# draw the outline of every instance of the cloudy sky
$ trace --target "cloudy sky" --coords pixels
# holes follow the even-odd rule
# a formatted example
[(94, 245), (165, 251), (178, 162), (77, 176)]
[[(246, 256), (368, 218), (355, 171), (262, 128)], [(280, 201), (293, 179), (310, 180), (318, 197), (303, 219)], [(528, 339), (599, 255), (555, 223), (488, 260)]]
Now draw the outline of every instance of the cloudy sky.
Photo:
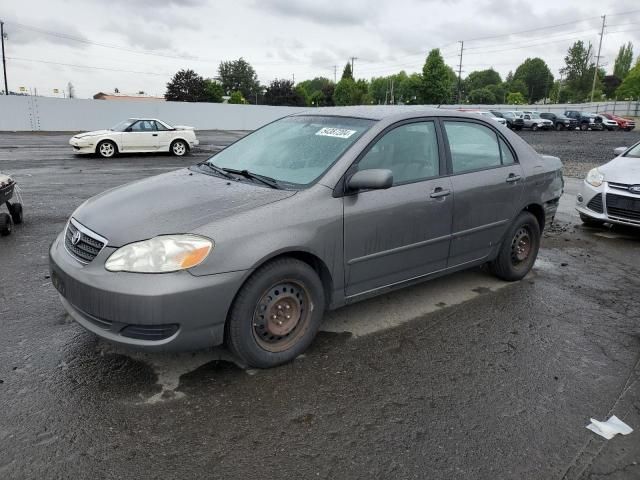
[(446, 62), (457, 70), (459, 40), (464, 40), (463, 72), (493, 67), (504, 75), (527, 57), (541, 56), (555, 75), (562, 66), (564, 54), (572, 42), (580, 39), (597, 45), (603, 13), (607, 16), (602, 55), (605, 68), (610, 71), (618, 49), (623, 42), (632, 41), (640, 54), (640, 3), (636, 0), (561, 2), (554, 0), (523, 2), (491, 0), (365, 0), (234, 0), (54, 0), (1, 0), (0, 19), (5, 20), (7, 67), (10, 90), (37, 89), (39, 95), (53, 95), (53, 88), (63, 89), (72, 81), (78, 97), (89, 97), (99, 91), (136, 92), (140, 90), (161, 95), (169, 78), (180, 68), (192, 68), (205, 77), (215, 77), (219, 61), (244, 57), (253, 65), (264, 84), (275, 78), (293, 78), (297, 81), (318, 76), (333, 77), (336, 64), (339, 77), (346, 60), (355, 56), (355, 75), (359, 78), (386, 75), (403, 69), (409, 72), (421, 70), (425, 55), (432, 48), (441, 48)]

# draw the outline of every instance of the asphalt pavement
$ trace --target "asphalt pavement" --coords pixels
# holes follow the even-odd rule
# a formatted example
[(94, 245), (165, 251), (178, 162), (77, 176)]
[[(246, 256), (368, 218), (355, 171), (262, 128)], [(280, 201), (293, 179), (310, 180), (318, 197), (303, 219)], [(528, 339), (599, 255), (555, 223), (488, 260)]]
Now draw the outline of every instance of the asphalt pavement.
[[(140, 354), (106, 344), (77, 326), (65, 313), (48, 278), (47, 248), (74, 209), (87, 198), (119, 184), (196, 163), (241, 136), (244, 132), (198, 132), (203, 146), (184, 159), (163, 155), (128, 155), (109, 160), (71, 155), (67, 134), (0, 134), (0, 170), (15, 174), (25, 201), (25, 222), (0, 244), (0, 479), (238, 478), (421, 479), (617, 479), (640, 478), (640, 231), (618, 227), (594, 229), (581, 226), (572, 206), (580, 180), (568, 178), (556, 222), (546, 230), (538, 260), (531, 274), (517, 284), (498, 281), (479, 268), (365, 301), (328, 314), (323, 330), (308, 352), (290, 364), (270, 370), (243, 370), (221, 349), (174, 355)], [(602, 148), (602, 136), (564, 137), (578, 132), (526, 133), (538, 143), (557, 142), (561, 159), (584, 164), (584, 151)], [(614, 414), (637, 431), (606, 441), (586, 429), (590, 417), (603, 420)]]

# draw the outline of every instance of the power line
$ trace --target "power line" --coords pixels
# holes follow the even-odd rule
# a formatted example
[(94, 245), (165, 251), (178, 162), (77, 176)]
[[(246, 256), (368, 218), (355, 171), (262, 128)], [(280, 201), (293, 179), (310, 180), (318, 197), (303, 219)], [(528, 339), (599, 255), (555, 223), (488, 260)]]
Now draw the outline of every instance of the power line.
[[(568, 35), (575, 35), (579, 34), (592, 33), (594, 34), (598, 32), (598, 28), (591, 28), (591, 29), (579, 31), (564, 32), (542, 36), (543, 37), (530, 38), (526, 40), (522, 40), (511, 43), (508, 45), (517, 46), (527, 44), (541, 40), (545, 40), (551, 38), (560, 37), (564, 37)], [(496, 47), (500, 47), (504, 45), (504, 43), (498, 43), (494, 44), (477, 47), (469, 47), (465, 50), (481, 50), (490, 49)], [(562, 41), (562, 38), (557, 39)]]
[(130, 73), (150, 75), (158, 76), (162, 76), (166, 77), (172, 74), (153, 72), (137, 71), (94, 66), (87, 65), (71, 64), (58, 62), (54, 62), (40, 59), (33, 59), (17, 57), (5, 57), (9, 60), (48, 64), (71, 67), (73, 68), (88, 69), (110, 71), (117, 72)]

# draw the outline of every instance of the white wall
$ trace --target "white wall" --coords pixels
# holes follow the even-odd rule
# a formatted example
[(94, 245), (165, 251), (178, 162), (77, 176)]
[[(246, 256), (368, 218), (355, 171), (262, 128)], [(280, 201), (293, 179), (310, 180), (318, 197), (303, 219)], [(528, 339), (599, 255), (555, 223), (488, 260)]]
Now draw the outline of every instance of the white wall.
[(0, 131), (82, 131), (108, 128), (124, 119), (132, 117), (145, 117), (158, 118), (175, 125), (188, 125), (200, 129), (243, 130), (253, 130), (269, 122), (295, 112), (305, 110), (304, 108), (202, 103), (165, 102), (159, 101), (122, 101), (67, 99), (44, 97), (0, 95)]
[[(305, 108), (223, 104), (150, 101), (130, 101), (67, 99), (27, 96), (8, 96), (0, 95), (0, 131), (83, 131), (107, 128), (126, 118), (135, 117), (147, 117), (158, 118), (175, 125), (189, 125), (201, 130), (208, 129), (233, 130), (253, 130), (271, 121), (296, 112), (306, 110)], [(566, 110), (576, 110), (596, 112), (613, 112), (623, 116), (640, 116), (640, 102), (604, 102), (588, 104), (532, 105), (528, 106), (500, 105), (444, 105), (440, 108), (468, 108), (510, 110), (528, 110), (562, 112)]]

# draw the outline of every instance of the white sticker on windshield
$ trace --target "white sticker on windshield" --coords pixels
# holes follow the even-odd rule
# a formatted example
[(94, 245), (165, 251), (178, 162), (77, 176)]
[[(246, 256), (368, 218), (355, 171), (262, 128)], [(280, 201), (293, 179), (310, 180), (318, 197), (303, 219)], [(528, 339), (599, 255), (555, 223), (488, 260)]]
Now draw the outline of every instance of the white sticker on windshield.
[(352, 136), (357, 131), (344, 129), (334, 128), (329, 128), (325, 127), (318, 131), (315, 135), (333, 137), (346, 139)]

